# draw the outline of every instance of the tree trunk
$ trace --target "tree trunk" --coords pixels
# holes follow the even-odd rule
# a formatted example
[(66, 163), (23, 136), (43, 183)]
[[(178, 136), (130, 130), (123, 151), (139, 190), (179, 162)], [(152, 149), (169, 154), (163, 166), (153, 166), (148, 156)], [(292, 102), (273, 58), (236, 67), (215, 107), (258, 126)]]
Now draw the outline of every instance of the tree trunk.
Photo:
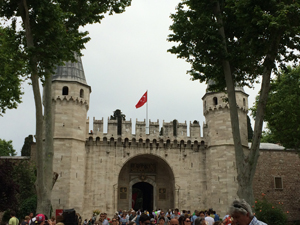
[[(37, 60), (35, 55), (30, 55), (30, 61), (31, 75), (30, 77), (32, 84), (33, 91), (35, 103), (36, 113), (36, 156), (37, 178), (36, 183), (37, 203), (37, 207), (36, 211), (45, 215), (50, 216), (51, 203), (49, 204), (52, 191), (48, 192), (49, 189), (45, 189), (45, 185), (48, 184), (48, 180), (52, 181), (52, 174), (49, 176), (45, 176), (44, 172), (45, 168), (44, 162), (45, 158), (43, 154), (43, 116), (41, 95), (39, 85), (39, 79), (37, 65)], [(26, 44), (28, 49), (34, 49), (34, 41), (30, 25), (29, 13), (27, 4), (26, 0), (19, 0), (19, 11), (22, 19), (26, 34)], [(45, 162), (47, 166), (51, 160), (50, 159)], [(52, 172), (52, 163), (50, 169)], [(47, 174), (50, 172), (47, 168)], [(49, 153), (53, 158), (53, 154)]]
[(51, 89), (52, 81), (52, 75), (48, 70), (45, 78), (44, 91), (44, 114), (45, 130), (44, 135), (45, 133), (44, 154), (44, 167), (43, 171), (44, 181), (44, 193), (43, 200), (44, 198), (43, 205), (43, 211), (48, 217), (50, 216), (51, 202), (51, 195), (53, 184), (53, 178), (52, 180), (53, 174), (53, 134), (52, 111), (52, 87)]
[[(243, 147), (241, 141), (240, 131), (239, 126), (239, 122), (237, 106), (235, 92), (235, 85), (234, 81), (232, 77), (232, 73), (230, 68), (230, 64), (228, 60), (223, 60), (222, 62), (223, 68), (226, 84), (229, 104), (231, 124), (232, 130), (233, 139), (235, 151), (235, 157), (236, 161), (237, 173), (238, 189), (237, 194), (239, 198), (244, 199), (250, 204), (254, 204), (254, 197), (252, 187), (252, 180), (249, 179), (249, 172), (246, 171), (248, 167), (245, 161), (245, 156), (243, 151)], [(216, 2), (215, 5), (214, 12), (216, 16), (218, 23), (222, 25), (219, 32), (223, 39), (224, 46), (224, 50), (227, 54), (227, 49), (226, 40), (222, 17), (219, 2)]]

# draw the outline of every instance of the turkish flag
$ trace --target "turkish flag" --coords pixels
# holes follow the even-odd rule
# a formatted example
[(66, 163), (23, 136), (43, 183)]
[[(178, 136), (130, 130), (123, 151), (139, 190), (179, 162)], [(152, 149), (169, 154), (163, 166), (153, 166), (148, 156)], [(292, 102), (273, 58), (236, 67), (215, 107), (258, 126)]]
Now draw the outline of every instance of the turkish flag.
[(132, 208), (134, 208), (136, 201), (138, 193), (133, 193), (132, 196)]
[(135, 107), (138, 108), (142, 107), (147, 101), (147, 92), (146, 90), (145, 94), (144, 94), (136, 105)]

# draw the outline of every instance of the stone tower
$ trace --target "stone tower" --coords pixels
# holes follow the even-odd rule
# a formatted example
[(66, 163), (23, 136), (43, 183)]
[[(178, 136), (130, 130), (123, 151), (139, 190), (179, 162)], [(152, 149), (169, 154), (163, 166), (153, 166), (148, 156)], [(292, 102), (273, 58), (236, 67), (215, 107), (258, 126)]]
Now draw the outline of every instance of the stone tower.
[[(206, 174), (207, 178), (207, 183), (206, 187), (207, 191), (207, 201), (208, 205), (213, 205), (218, 206), (215, 208), (221, 208), (225, 209), (237, 196), (237, 177), (235, 161), (235, 152), (232, 134), (229, 104), (224, 99), (228, 96), (223, 92), (211, 92), (207, 90), (206, 94), (202, 97), (204, 114), (206, 121), (203, 131), (207, 146), (206, 160), (207, 168)], [(241, 87), (236, 87), (236, 98), (238, 110), (240, 132), (242, 144), (246, 150), (248, 148), (247, 125), (248, 100), (248, 96)]]
[(87, 112), (89, 108), (89, 100), (91, 91), (91, 87), (87, 85), (80, 56), (76, 56), (77, 62), (66, 62), (64, 66), (58, 66), (56, 72), (53, 76), (52, 85), (53, 117), (54, 123), (54, 151), (53, 170), (59, 173), (59, 177), (53, 189), (52, 196), (52, 203), (53, 209), (62, 209), (75, 208), (75, 210), (82, 211), (84, 196), (84, 181), (86, 160), (85, 153), (85, 146), (88, 130)]

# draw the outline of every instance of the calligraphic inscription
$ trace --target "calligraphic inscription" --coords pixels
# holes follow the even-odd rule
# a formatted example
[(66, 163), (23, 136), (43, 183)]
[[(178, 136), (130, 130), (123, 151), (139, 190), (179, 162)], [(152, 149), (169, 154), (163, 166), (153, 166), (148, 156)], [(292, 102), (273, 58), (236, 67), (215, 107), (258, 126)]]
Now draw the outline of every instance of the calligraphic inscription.
[(130, 172), (133, 173), (156, 173), (156, 165), (154, 164), (150, 164), (136, 163), (132, 163), (130, 167)]
[(127, 187), (120, 187), (120, 192), (119, 193), (120, 199), (127, 199)]
[(166, 188), (159, 188), (159, 199), (161, 200), (165, 200), (166, 198)]

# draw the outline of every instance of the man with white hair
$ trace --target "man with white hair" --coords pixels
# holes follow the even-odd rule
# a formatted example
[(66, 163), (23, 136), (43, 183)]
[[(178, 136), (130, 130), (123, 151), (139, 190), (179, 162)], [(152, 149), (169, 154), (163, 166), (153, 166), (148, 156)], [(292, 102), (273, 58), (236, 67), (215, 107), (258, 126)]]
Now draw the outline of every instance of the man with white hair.
[(257, 220), (257, 219), (253, 214), (250, 206), (244, 199), (242, 200), (234, 200), (229, 209), (229, 216), (230, 214), (233, 218), (233, 219), (237, 225), (267, 225), (267, 224), (261, 221)]

